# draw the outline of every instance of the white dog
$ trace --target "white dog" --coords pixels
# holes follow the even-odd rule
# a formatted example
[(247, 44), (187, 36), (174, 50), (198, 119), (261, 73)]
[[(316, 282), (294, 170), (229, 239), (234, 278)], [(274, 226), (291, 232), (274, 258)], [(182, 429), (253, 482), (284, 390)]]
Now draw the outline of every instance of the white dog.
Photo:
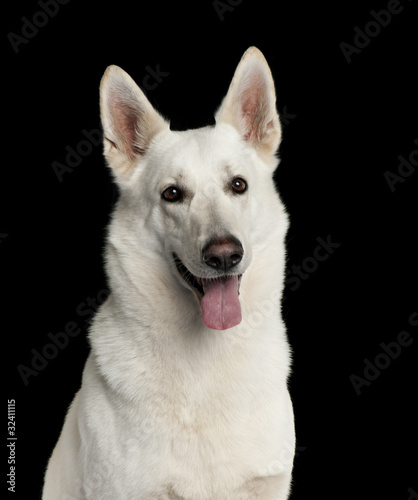
[(171, 131), (168, 123), (156, 112), (134, 81), (120, 67), (109, 66), (101, 82), (101, 114), (104, 133), (104, 154), (121, 192), (109, 229), (106, 258), (111, 294), (95, 317), (90, 332), (91, 352), (84, 371), (82, 385), (69, 409), (64, 426), (46, 471), (43, 500), (223, 500), (288, 499), (295, 444), (292, 404), (287, 389), (290, 354), (280, 310), (285, 260), (284, 238), (289, 223), (272, 178), (278, 162), (275, 155), (281, 136), (273, 79), (261, 51), (253, 47), (246, 52), (238, 66), (228, 92), (216, 114), (216, 125), (182, 132)]

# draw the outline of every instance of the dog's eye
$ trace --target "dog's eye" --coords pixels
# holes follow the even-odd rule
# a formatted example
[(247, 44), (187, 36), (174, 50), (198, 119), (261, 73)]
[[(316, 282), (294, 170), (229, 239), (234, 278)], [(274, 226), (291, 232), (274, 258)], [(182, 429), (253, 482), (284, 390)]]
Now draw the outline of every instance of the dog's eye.
[(163, 191), (161, 196), (165, 201), (172, 202), (177, 202), (182, 200), (183, 196), (181, 189), (175, 186), (170, 186)]
[(247, 184), (245, 180), (241, 178), (237, 177), (238, 178), (234, 178), (231, 184), (232, 189), (235, 193), (239, 194), (243, 194), (247, 189)]

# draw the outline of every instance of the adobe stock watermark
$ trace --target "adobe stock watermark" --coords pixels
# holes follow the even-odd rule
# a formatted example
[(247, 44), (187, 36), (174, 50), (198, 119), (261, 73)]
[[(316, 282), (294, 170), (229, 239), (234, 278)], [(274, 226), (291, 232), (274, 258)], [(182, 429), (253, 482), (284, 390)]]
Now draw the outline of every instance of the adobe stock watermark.
[(290, 474), (292, 469), (295, 458), (299, 457), (300, 453), (306, 450), (307, 446), (298, 446), (294, 447), (293, 443), (285, 441), (282, 445), (278, 457), (270, 462), (264, 467), (259, 467), (256, 472), (257, 479), (249, 486), (251, 489), (248, 493), (246, 489), (246, 494), (251, 494), (251, 498), (271, 498), (271, 486), (270, 482), (273, 477), (285, 473)]
[(221, 22), (224, 21), (226, 13), (230, 13), (234, 11), (236, 7), (237, 7), (241, 4), (243, 0), (215, 0), (211, 3), (214, 8), (217, 15)]
[(98, 308), (107, 298), (110, 290), (102, 289), (97, 292), (96, 297), (88, 297), (77, 305), (76, 310), (77, 317), (84, 318), (83, 324), (74, 320), (68, 321), (62, 329), (56, 333), (49, 332), (47, 335), (48, 341), (42, 347), (31, 349), (32, 359), (26, 364), (18, 364), (17, 370), (25, 386), (29, 385), (30, 377), (37, 377), (41, 371), (46, 369), (50, 362), (56, 358), (62, 350), (68, 346), (71, 338), (78, 336), (83, 331), (81, 327), (91, 319), (95, 314)]
[(64, 175), (72, 172), (80, 165), (84, 158), (88, 156), (93, 152), (94, 148), (102, 144), (102, 132), (98, 129), (94, 128), (90, 130), (83, 129), (81, 133), (83, 137), (78, 143), (72, 146), (70, 145), (65, 146), (66, 155), (63, 161), (64, 162), (54, 161), (50, 164), (60, 184), (64, 179)]
[(330, 235), (328, 235), (325, 240), (321, 237), (317, 237), (316, 241), (318, 244), (313, 251), (313, 256), (309, 256), (304, 259), (300, 265), (293, 264), (287, 273), (285, 282), (291, 291), (294, 291), (298, 289), (302, 281), (307, 280), (311, 274), (315, 272), (319, 267), (321, 262), (327, 261), (329, 257), (334, 254), (334, 251), (340, 247), (342, 244), (332, 240)]
[(280, 474), (284, 472), (291, 472), (293, 466), (294, 460), (300, 456), (301, 452), (305, 451), (308, 447), (297, 445), (294, 449), (291, 443), (286, 443), (286, 441), (280, 451), (279, 458), (270, 462), (266, 470), (259, 470), (260, 475), (272, 476)]
[[(397, 158), (399, 162), (397, 169), (397, 173), (389, 171), (385, 171), (383, 175), (392, 193), (396, 190), (397, 183), (404, 183), (406, 179), (410, 177), (415, 171), (418, 164), (418, 149), (414, 149), (406, 157), (400, 154)], [(418, 146), (418, 138), (414, 140), (414, 144)]]
[[(400, 331), (394, 340), (386, 343), (382, 342), (379, 345), (380, 349), (372, 361), (367, 358), (363, 360), (364, 366), (362, 376), (355, 374), (351, 374), (349, 378), (355, 392), (358, 396), (361, 395), (364, 387), (369, 387), (373, 381), (377, 380), (383, 371), (388, 369), (392, 365), (393, 361), (399, 358), (404, 349), (412, 344), (414, 339), (408, 331)], [(409, 325), (416, 328), (418, 325), (418, 312), (413, 312), (409, 318)]]
[(408, 490), (409, 496), (407, 500), (418, 500), (418, 494), (414, 489), (410, 487)]
[(154, 69), (148, 65), (145, 68), (146, 73), (143, 78), (140, 86), (143, 90), (150, 91), (154, 90), (171, 74), (167, 71), (161, 70), (160, 64), (156, 64)]
[[(339, 46), (348, 64), (351, 63), (354, 54), (359, 54), (368, 47), (372, 39), (377, 37), (382, 31), (382, 29), (387, 27), (391, 22), (394, 16), (404, 11), (404, 7), (400, 0), (389, 0), (385, 9), (377, 10), (372, 10), (368, 13), (371, 19), (361, 29), (358, 25), (354, 27), (354, 36), (351, 44), (345, 41), (341, 42)], [(413, 0), (408, 0), (406, 1), (410, 2)]]
[(282, 109), (280, 110), (279, 111), (279, 115), (281, 123), (286, 126), (297, 117), (297, 115), (292, 113), (289, 113), (287, 109), (287, 105), (284, 105)]
[(25, 45), (37, 35), (40, 29), (44, 28), (49, 22), (53, 18), (57, 15), (60, 10), (60, 7), (68, 4), (71, 0), (38, 0), (37, 5), (41, 8), (33, 13), (30, 17), (24, 16), (21, 18), (22, 24), (20, 28), (20, 33), (8, 32), (7, 37), (15, 54), (18, 54), (21, 48), (21, 45)]

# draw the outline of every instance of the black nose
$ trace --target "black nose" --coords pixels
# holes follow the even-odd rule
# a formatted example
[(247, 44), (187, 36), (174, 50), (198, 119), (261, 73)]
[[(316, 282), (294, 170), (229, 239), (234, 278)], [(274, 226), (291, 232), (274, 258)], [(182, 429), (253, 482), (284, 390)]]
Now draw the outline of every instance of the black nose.
[(202, 251), (202, 258), (204, 263), (214, 269), (226, 272), (239, 263), (242, 259), (244, 251), (241, 243), (238, 239), (231, 235), (223, 238), (213, 238), (206, 244)]

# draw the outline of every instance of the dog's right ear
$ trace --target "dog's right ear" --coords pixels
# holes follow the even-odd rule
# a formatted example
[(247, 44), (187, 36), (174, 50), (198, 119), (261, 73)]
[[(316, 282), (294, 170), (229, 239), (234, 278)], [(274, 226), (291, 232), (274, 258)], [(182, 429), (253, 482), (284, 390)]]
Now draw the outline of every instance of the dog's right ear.
[[(236, 70), (228, 91), (215, 117), (217, 123), (226, 123), (236, 127), (243, 140), (250, 144), (262, 155), (271, 162), (279, 145), (281, 137), (281, 128), (276, 106), (276, 96), (273, 78), (268, 65), (261, 51), (255, 47), (250, 47), (244, 54)], [(277, 164), (274, 158), (272, 164), (275, 168)]]
[(130, 178), (135, 166), (145, 154), (150, 143), (154, 136), (161, 131), (168, 128), (169, 124), (157, 112), (131, 77), (118, 66), (112, 65), (107, 68), (101, 81), (100, 88), (100, 102), (101, 116), (104, 138), (104, 155), (114, 174), (116, 179), (120, 183), (126, 182)]

